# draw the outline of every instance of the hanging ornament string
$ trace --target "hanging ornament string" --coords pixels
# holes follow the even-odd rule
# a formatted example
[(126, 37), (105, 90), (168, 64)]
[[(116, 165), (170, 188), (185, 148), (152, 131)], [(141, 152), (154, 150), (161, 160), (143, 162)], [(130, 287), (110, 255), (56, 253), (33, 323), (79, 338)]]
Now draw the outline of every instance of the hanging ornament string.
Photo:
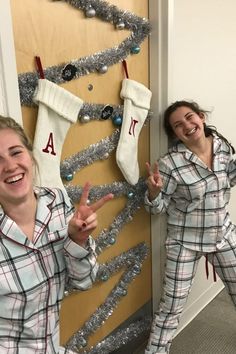
[(127, 79), (129, 79), (128, 69), (126, 60), (123, 60), (122, 62), (125, 73)]
[(36, 66), (38, 72), (40, 77), (40, 79), (45, 79), (45, 78), (42, 66), (40, 57), (39, 56), (35, 56)]
[[(121, 10), (115, 6), (111, 5), (104, 1), (98, 0), (83, 1), (75, 0), (64, 0), (64, 1), (80, 10), (84, 11), (86, 17), (97, 17), (103, 21), (109, 22), (114, 25), (117, 30), (126, 29), (131, 30), (131, 35), (119, 44), (119, 45), (83, 58), (73, 60), (69, 62), (49, 67), (44, 69), (45, 78), (55, 83), (59, 84), (73, 79), (77, 79), (82, 76), (95, 72), (102, 74), (106, 73), (109, 67), (123, 60), (128, 56), (132, 54), (138, 54), (140, 51), (140, 45), (149, 34), (151, 29), (149, 21), (147, 19), (139, 17), (130, 12)], [(27, 72), (18, 75), (19, 86), (21, 105), (30, 106), (34, 105), (33, 100), (33, 95), (38, 83), (38, 74), (34, 72)]]

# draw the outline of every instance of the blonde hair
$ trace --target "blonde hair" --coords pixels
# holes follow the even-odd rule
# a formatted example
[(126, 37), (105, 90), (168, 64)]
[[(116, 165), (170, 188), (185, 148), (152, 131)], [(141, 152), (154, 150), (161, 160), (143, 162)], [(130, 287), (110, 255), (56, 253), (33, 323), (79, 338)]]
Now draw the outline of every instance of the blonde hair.
[(13, 119), (9, 117), (4, 117), (0, 115), (0, 130), (6, 129), (10, 129), (14, 131), (19, 137), (22, 143), (28, 151), (32, 154), (33, 146), (32, 148), (32, 143), (28, 136), (26, 134), (24, 130), (21, 126), (20, 124), (19, 124)]
[(20, 139), (25, 148), (27, 149), (34, 163), (37, 170), (38, 171), (39, 171), (38, 164), (34, 156), (33, 155), (33, 145), (30, 139), (20, 124), (19, 124), (12, 118), (8, 117), (4, 117), (0, 115), (0, 131), (6, 129), (10, 129), (16, 133)]

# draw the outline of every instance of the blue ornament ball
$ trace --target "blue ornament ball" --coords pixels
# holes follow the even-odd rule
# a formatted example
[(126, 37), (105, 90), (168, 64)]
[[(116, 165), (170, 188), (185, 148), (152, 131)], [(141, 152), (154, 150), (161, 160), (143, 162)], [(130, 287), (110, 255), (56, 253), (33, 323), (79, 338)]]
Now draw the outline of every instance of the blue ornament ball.
[(140, 51), (140, 47), (139, 46), (135, 46), (131, 48), (131, 54), (138, 54)]
[(101, 280), (105, 282), (106, 281), (110, 278), (109, 277), (107, 274), (103, 274), (101, 278)]
[(123, 119), (122, 118), (122, 117), (117, 115), (113, 117), (113, 121), (114, 125), (119, 126), (123, 125), (122, 124)]
[(129, 193), (128, 191), (128, 195), (127, 195), (129, 199), (133, 198), (134, 194), (131, 190)]
[(109, 238), (108, 242), (110, 242), (108, 243), (112, 245), (115, 244), (116, 240), (114, 237), (110, 237), (112, 238)]
[(72, 181), (73, 179), (73, 174), (69, 174), (65, 176), (65, 180), (68, 181)]

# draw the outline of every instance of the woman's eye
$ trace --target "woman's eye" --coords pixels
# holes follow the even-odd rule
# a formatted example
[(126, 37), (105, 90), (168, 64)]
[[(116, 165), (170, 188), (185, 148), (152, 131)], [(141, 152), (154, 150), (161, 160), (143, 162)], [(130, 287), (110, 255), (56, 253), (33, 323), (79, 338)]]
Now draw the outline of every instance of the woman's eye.
[(11, 154), (14, 156), (22, 153), (22, 151), (18, 150), (16, 151), (15, 151)]
[(177, 124), (177, 126), (176, 124), (174, 128), (176, 129), (180, 127), (181, 125), (182, 124)]
[(188, 121), (189, 120), (192, 118), (193, 114), (189, 114), (187, 117)]

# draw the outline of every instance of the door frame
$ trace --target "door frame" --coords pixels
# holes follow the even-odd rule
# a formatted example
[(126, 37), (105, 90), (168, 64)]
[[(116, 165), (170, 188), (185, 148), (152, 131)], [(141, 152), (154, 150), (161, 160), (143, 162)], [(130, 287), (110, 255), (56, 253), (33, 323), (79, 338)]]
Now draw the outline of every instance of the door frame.
[(5, 117), (9, 116), (13, 118), (22, 125), (22, 117), (20, 99), (18, 83), (18, 77), (15, 56), (15, 52), (13, 32), (10, 3), (10, 0), (0, 0), (0, 115)]
[[(150, 39), (150, 88), (153, 94), (152, 109), (155, 114), (151, 120), (150, 125), (150, 161), (153, 165), (157, 158), (167, 152), (168, 148), (168, 140), (163, 128), (162, 113), (171, 100), (171, 63), (172, 41), (171, 35), (172, 33), (174, 0), (149, 0), (149, 19), (152, 25), (152, 29)], [(165, 254), (165, 249), (164, 244), (166, 237), (166, 218), (163, 214), (158, 217), (151, 215), (151, 246), (152, 268), (152, 299), (153, 313), (157, 310), (161, 295), (162, 281), (164, 272)]]

